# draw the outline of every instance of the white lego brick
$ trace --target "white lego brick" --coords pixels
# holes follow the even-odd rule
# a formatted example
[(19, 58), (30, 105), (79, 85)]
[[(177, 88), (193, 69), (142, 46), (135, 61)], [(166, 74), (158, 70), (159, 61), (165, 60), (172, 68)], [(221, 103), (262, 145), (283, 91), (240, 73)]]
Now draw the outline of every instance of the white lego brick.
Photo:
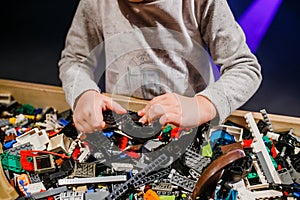
[(84, 178), (65, 179), (59, 179), (58, 181), (58, 185), (72, 185), (89, 184), (98, 183), (102, 183), (123, 182), (127, 180), (127, 179), (126, 175), (119, 175), (115, 176), (104, 176), (100, 177)]
[(80, 155), (77, 159), (79, 163), (81, 163), (85, 161), (88, 157), (90, 155), (90, 151), (88, 147), (86, 147), (82, 148), (84, 147), (80, 148)]
[(213, 127), (210, 131), (209, 136), (210, 138), (211, 133), (214, 131), (219, 130), (223, 130), (232, 135), (233, 136), (234, 136), (235, 141), (238, 142), (242, 142), (243, 130), (242, 128), (232, 126), (224, 125), (220, 125)]
[(50, 140), (49, 139), (47, 134), (45, 130), (38, 130), (38, 128), (35, 128), (31, 130), (16, 138), (17, 144), (14, 145), (14, 147), (20, 145), (20, 144), (24, 144), (28, 142), (33, 146), (33, 149), (38, 150), (45, 150), (46, 148), (46, 144), (48, 144)]
[(27, 192), (30, 192), (28, 193), (33, 194), (38, 193), (42, 191), (46, 191), (46, 189), (43, 183), (41, 182), (37, 182), (39, 183), (35, 183), (29, 184), (25, 187), (27, 187)]
[(52, 152), (56, 152), (63, 151), (66, 153), (68, 153), (70, 144), (71, 144), (71, 139), (67, 137), (63, 134), (59, 134), (54, 137), (51, 138), (48, 145), (47, 150)]
[(244, 116), (252, 134), (254, 138), (251, 146), (252, 146), (254, 152), (258, 155), (259, 159), (264, 158), (262, 159), (264, 160), (260, 160), (260, 164), (262, 165), (265, 175), (266, 173), (267, 179), (270, 175), (270, 177), (274, 183), (279, 184), (281, 184), (281, 181), (279, 176), (272, 162), (269, 154), (264, 143), (261, 135), (256, 124), (252, 114), (251, 111)]
[(0, 103), (5, 104), (10, 104), (12, 100), (12, 98), (11, 94), (7, 93), (0, 93)]
[(133, 169), (133, 165), (129, 163), (111, 163), (112, 167), (115, 171), (124, 171), (128, 172), (132, 170)]

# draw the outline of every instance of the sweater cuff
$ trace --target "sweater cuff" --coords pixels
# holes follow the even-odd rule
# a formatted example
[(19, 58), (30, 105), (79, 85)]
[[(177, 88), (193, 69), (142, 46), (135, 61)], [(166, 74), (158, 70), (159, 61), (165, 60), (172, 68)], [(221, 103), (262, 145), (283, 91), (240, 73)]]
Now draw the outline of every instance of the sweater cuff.
[(86, 71), (82, 68), (76, 68), (78, 69), (74, 71), (70, 70), (68, 74), (67, 72), (64, 78), (66, 79), (65, 84), (63, 84), (63, 88), (65, 93), (66, 99), (66, 100), (72, 109), (73, 110), (74, 110), (77, 99), (85, 92), (89, 90), (94, 90), (100, 92), (100, 90), (98, 86), (94, 80), (93, 79), (93, 75), (86, 73)]
[(211, 101), (214, 105), (217, 111), (217, 117), (210, 122), (214, 124), (219, 124), (223, 123), (226, 118), (230, 115), (232, 111), (231, 110), (230, 105), (224, 93), (218, 88), (216, 88), (212, 85), (211, 85), (201, 92), (196, 94), (196, 95), (200, 95), (205, 97)]

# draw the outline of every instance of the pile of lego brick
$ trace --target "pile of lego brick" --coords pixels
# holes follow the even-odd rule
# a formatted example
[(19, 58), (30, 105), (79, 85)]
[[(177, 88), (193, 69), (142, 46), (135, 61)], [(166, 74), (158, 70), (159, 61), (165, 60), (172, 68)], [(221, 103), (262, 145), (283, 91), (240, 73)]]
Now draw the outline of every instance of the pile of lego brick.
[(0, 167), (0, 199), (56, 199), (67, 200), (74, 199), (78, 200), (121, 199), (197, 199), (295, 199), (300, 198), (300, 168), (299, 139), (291, 129), (284, 133), (276, 133), (265, 111), (261, 110), (264, 120), (256, 124), (250, 112), (245, 117), (249, 128), (242, 127), (229, 121), (224, 124), (216, 126), (205, 124), (198, 128), (190, 129), (177, 127), (170, 125), (162, 126), (156, 121), (151, 124), (142, 124), (138, 122), (139, 116), (134, 112), (129, 112), (124, 115), (119, 115), (106, 110), (103, 114), (108, 127), (104, 130), (84, 136), (78, 133), (72, 121), (72, 111), (59, 112), (52, 108), (35, 108), (27, 104), (22, 105), (15, 101), (0, 103), (0, 140), (2, 148), (0, 155), (1, 160)]

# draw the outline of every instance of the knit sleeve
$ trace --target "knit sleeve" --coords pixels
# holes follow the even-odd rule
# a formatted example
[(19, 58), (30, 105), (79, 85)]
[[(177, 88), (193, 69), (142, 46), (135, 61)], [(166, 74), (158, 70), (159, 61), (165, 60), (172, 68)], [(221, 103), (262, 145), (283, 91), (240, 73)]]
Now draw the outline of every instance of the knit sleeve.
[(88, 90), (95, 90), (100, 91), (95, 80), (94, 74), (96, 66), (94, 65), (88, 65), (87, 61), (93, 49), (100, 44), (103, 40), (101, 32), (101, 25), (94, 20), (97, 19), (98, 15), (95, 9), (97, 1), (91, 0), (81, 0), (79, 4), (72, 23), (67, 36), (64, 50), (62, 52), (61, 58), (59, 62), (59, 74), (66, 97), (66, 99), (69, 104), (71, 108), (74, 108), (74, 104), (77, 98), (84, 92)]
[(241, 106), (257, 91), (262, 79), (261, 68), (256, 58), (249, 49), (246, 43), (245, 36), (242, 30), (235, 20), (229, 7), (226, 0), (203, 0), (200, 9), (200, 26), (199, 26), (203, 39), (209, 50), (213, 60), (220, 68), (221, 77), (217, 81), (211, 84), (204, 90), (198, 94), (206, 97), (214, 104), (218, 112), (219, 122), (221, 122), (235, 110)]

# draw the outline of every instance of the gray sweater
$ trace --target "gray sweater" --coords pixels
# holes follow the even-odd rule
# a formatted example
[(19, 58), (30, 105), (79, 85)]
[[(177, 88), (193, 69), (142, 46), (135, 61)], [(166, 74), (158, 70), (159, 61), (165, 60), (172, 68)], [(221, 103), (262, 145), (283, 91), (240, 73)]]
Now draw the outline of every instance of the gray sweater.
[[(131, 96), (146, 99), (169, 92), (174, 92), (185, 96), (202, 95), (211, 100), (217, 109), (220, 121), (222, 121), (236, 109), (246, 102), (255, 92), (258, 88), (262, 79), (259, 65), (257, 59), (250, 51), (245, 41), (245, 37), (241, 29), (236, 22), (231, 12), (226, 0), (145, 0), (141, 3), (132, 3), (127, 0), (81, 0), (67, 36), (65, 48), (62, 53), (62, 57), (59, 63), (61, 79), (68, 103), (73, 107), (76, 100), (85, 90), (99, 90), (97, 83), (103, 74), (106, 78), (106, 92)], [(211, 60), (220, 67), (220, 79), (215, 76), (216, 67), (212, 64)]]

